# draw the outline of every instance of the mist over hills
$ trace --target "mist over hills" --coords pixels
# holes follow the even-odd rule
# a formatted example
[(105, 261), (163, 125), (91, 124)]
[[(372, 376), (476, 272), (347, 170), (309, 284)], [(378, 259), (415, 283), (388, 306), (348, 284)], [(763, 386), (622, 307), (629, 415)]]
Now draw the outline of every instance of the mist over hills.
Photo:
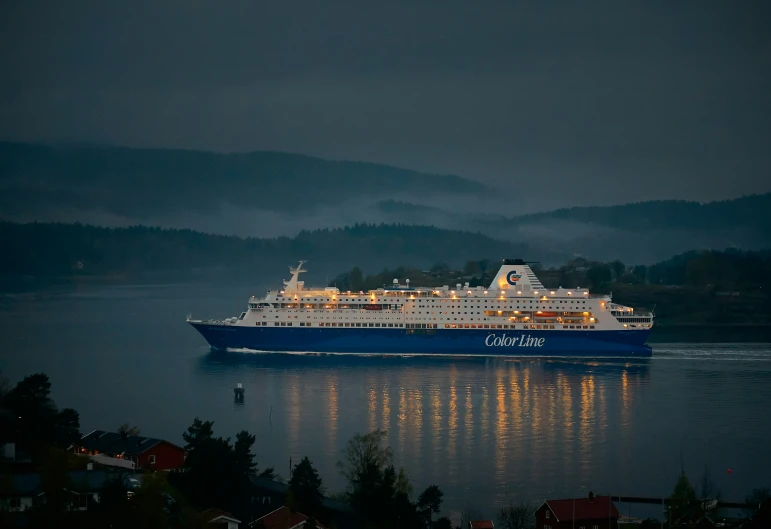
[(71, 145), (61, 146), (0, 142), (0, 181), (5, 192), (0, 207), (12, 214), (26, 209), (69, 208), (79, 210), (99, 209), (117, 216), (140, 217), (188, 211), (192, 213), (218, 213), (222, 206), (278, 212), (305, 213), (331, 203), (338, 207), (357, 207), (349, 199), (371, 203), (379, 199), (429, 194), (435, 199), (492, 194), (492, 190), (481, 184), (453, 175), (436, 175), (371, 163), (344, 161), (330, 161), (303, 155), (278, 152), (258, 152), (225, 154), (197, 151)]
[[(336, 275), (342, 268), (360, 266), (371, 271), (398, 265), (405, 259), (415, 266), (428, 267), (440, 261), (458, 267), (470, 259), (482, 257), (498, 261), (502, 256), (534, 254), (538, 251), (526, 244), (498, 240), (479, 234), (421, 226), (391, 225), (359, 225), (346, 228), (305, 231), (292, 238), (285, 237), (264, 239), (214, 235), (191, 231), (138, 226), (123, 228), (106, 228), (80, 224), (0, 222), (0, 246), (9, 258), (0, 260), (0, 276), (11, 277), (53, 278), (75, 276), (109, 276), (133, 278), (173, 271), (172, 280), (219, 276), (220, 280), (248, 278), (257, 283), (264, 274), (272, 281), (278, 275), (285, 275), (287, 266), (302, 258), (311, 261), (309, 279), (323, 282), (324, 275)], [(562, 262), (566, 256), (543, 254), (554, 263)]]
[(686, 250), (735, 248), (762, 249), (771, 247), (771, 193), (703, 204), (696, 202), (678, 200), (642, 202), (611, 206), (565, 208), (547, 212), (515, 216), (459, 213), (392, 200), (380, 201), (377, 206), (386, 219), (419, 224), (430, 223), (450, 229), (470, 229), (511, 241), (524, 241), (556, 251), (565, 251), (601, 260), (621, 259), (626, 262), (649, 264)]
[[(553, 256), (580, 255), (599, 260), (620, 259), (629, 263), (650, 264), (687, 250), (737, 248), (751, 250), (771, 247), (771, 193), (702, 204), (680, 200), (641, 202), (622, 205), (549, 209), (549, 203), (527, 203), (526, 185), (511, 186), (516, 192), (495, 190), (469, 179), (451, 175), (434, 175), (376, 164), (325, 160), (301, 155), (271, 152), (220, 154), (196, 151), (127, 148), (95, 145), (48, 145), (0, 142), (0, 219), (17, 222), (79, 222), (110, 227), (145, 225), (266, 239), (297, 236), (320, 227), (335, 229), (362, 223), (431, 226), (456, 232), (456, 240), (442, 239), (453, 245), (466, 244), (468, 232), (480, 232), (495, 240), (528, 247), (530, 259), (546, 260)], [(527, 177), (513, 177), (511, 182), (527, 183)], [(419, 231), (408, 231), (403, 237), (418, 237)]]

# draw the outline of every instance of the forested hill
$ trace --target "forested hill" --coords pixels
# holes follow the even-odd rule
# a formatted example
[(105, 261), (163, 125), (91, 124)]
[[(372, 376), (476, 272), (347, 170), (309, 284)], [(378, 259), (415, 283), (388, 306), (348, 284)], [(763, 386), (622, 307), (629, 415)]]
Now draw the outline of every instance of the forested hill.
[(547, 219), (575, 221), (614, 227), (631, 231), (644, 231), (650, 229), (683, 229), (706, 230), (724, 229), (728, 227), (752, 227), (771, 236), (771, 193), (751, 195), (733, 199), (706, 203), (678, 200), (650, 201), (612, 206), (596, 207), (581, 207), (562, 209), (549, 212), (516, 217), (511, 220), (521, 224), (536, 223)]
[(392, 200), (378, 201), (378, 208), (383, 212), (417, 222), (425, 222), (432, 218), (456, 215), (460, 220), (480, 226), (488, 225), (502, 227), (538, 225), (551, 221), (565, 221), (610, 227), (632, 232), (643, 232), (654, 229), (687, 230), (720, 230), (743, 227), (760, 231), (771, 236), (771, 193), (705, 203), (680, 200), (649, 201), (610, 206), (574, 207), (533, 214), (515, 216), (455, 214), (435, 207), (431, 208), (416, 204)]
[(702, 249), (735, 247), (747, 250), (756, 250), (771, 247), (771, 192), (722, 201), (703, 203), (675, 200), (642, 202), (614, 206), (579, 207), (534, 214), (515, 216), (471, 214), (391, 200), (380, 201), (377, 206), (386, 221), (398, 219), (404, 222), (433, 224), (451, 229), (461, 226), (505, 239), (539, 243), (600, 260), (620, 259), (631, 262), (649, 264), (665, 259), (686, 249)]
[(4, 209), (8, 220), (19, 210), (28, 209), (39, 211), (46, 207), (85, 210), (97, 207), (112, 214), (132, 218), (178, 211), (205, 213), (216, 211), (223, 204), (241, 208), (277, 211), (305, 211), (328, 202), (337, 203), (362, 197), (383, 197), (427, 194), (456, 196), (491, 192), (484, 185), (457, 176), (430, 174), (378, 164), (346, 161), (331, 161), (303, 155), (275, 152), (260, 152), (225, 154), (198, 151), (87, 146), (54, 147), (41, 144), (0, 142), (0, 183), (4, 192), (0, 200), (0, 217)]
[[(309, 259), (310, 279), (321, 277), (358, 264), (377, 270), (407, 261), (419, 266), (441, 261), (458, 265), (472, 258), (483, 256), (498, 260), (503, 257), (535, 255), (536, 249), (527, 245), (497, 240), (479, 234), (428, 227), (400, 225), (358, 225), (346, 228), (305, 231), (294, 237), (263, 239), (213, 235), (187, 230), (171, 230), (139, 226), (115, 229), (76, 224), (40, 223), (23, 224), (0, 222), (0, 243), (4, 256), (0, 263), (0, 276), (11, 277), (25, 276), (44, 278), (80, 276), (119, 276), (134, 278), (160, 272), (179, 272), (179, 278), (187, 278), (191, 274), (225, 273), (233, 277), (257, 278), (263, 274), (268, 274), (267, 280), (276, 280), (276, 274), (285, 275), (288, 266), (301, 259)], [(565, 257), (554, 254), (552, 259), (561, 260)]]

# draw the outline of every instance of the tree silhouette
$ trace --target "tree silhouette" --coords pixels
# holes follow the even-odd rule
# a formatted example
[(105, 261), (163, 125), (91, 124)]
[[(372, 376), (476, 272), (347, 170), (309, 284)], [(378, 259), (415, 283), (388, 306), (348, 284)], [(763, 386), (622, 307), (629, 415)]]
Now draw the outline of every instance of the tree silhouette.
[(254, 444), (256, 439), (255, 435), (250, 435), (248, 431), (242, 430), (237, 434), (234, 446), (234, 451), (236, 459), (236, 463), (243, 472), (250, 473), (256, 471), (257, 465), (254, 460), (255, 456), (251, 453), (251, 449)]
[(132, 426), (128, 423), (123, 423), (119, 426), (118, 431), (119, 433), (124, 434), (128, 436), (136, 436), (140, 435), (140, 429), (136, 426)]
[(408, 495), (411, 487), (403, 471), (398, 474), (391, 462), (392, 454), (390, 447), (386, 445), (387, 432), (378, 429), (366, 434), (356, 434), (348, 443), (344, 452), (344, 460), (338, 463), (341, 472), (346, 478), (348, 482), (345, 499), (351, 503), (360, 518), (360, 526), (374, 529), (398, 527), (405, 529), (423, 529), (423, 523), (417, 511), (416, 505), (411, 502)]
[(432, 529), (453, 529), (452, 523), (450, 519), (446, 517), (442, 517), (435, 521), (432, 525)]
[(323, 497), (323, 483), (317, 471), (306, 455), (293, 469), (292, 474), (289, 484), (289, 488), (293, 495), (298, 507), (296, 508), (302, 513), (313, 516), (320, 516)]
[(244, 518), (248, 516), (249, 495), (250, 487), (249, 473), (257, 470), (251, 450), (255, 437), (245, 431), (239, 432), (235, 445), (231, 445), (229, 438), (214, 437), (213, 422), (203, 421), (197, 417), (183, 435), (187, 451), (183, 470), (170, 473), (169, 477), (171, 484), (181, 491), (199, 509), (214, 507), (228, 511)]
[(667, 507), (667, 517), (671, 523), (675, 523), (683, 517), (688, 512), (688, 508), (693, 505), (696, 499), (696, 492), (685, 474), (682, 470), (679, 475), (672, 494), (669, 498), (669, 504)]
[(759, 509), (760, 505), (771, 498), (771, 490), (767, 487), (762, 487), (760, 488), (754, 488), (745, 498), (745, 504), (753, 506), (749, 511), (749, 514), (753, 514)]
[(400, 467), (399, 471), (396, 478), (395, 489), (397, 493), (404, 494), (407, 498), (411, 498), (413, 493), (413, 489), (412, 485), (409, 481), (403, 468)]
[(502, 529), (529, 529), (534, 523), (535, 508), (525, 502), (521, 502), (517, 505), (508, 505), (502, 508), (499, 512), (498, 518), (499, 524)]
[(429, 527), (431, 526), (433, 513), (439, 513), (442, 501), (443, 493), (437, 485), (430, 485), (419, 495), (417, 503), (418, 508), (424, 515), (427, 519)]
[(182, 434), (183, 439), (186, 443), (184, 447), (187, 452), (193, 449), (202, 442), (213, 438), (213, 421), (202, 421), (197, 417), (193, 420), (193, 424)]
[(34, 459), (45, 457), (49, 445), (65, 449), (80, 439), (79, 422), (79, 414), (74, 409), (66, 408), (59, 411), (50, 396), (51, 384), (47, 374), (37, 373), (24, 378), (0, 400), (0, 406), (4, 407), (14, 414), (18, 435), (17, 441), (19, 446), (30, 451)]
[(367, 434), (355, 434), (353, 438), (349, 440), (344, 451), (345, 461), (339, 461), (337, 465), (344, 477), (348, 480), (349, 488), (353, 489), (368, 478), (374, 471), (381, 472), (391, 463), (392, 452), (389, 446), (385, 445), (387, 437), (387, 431), (377, 429)]

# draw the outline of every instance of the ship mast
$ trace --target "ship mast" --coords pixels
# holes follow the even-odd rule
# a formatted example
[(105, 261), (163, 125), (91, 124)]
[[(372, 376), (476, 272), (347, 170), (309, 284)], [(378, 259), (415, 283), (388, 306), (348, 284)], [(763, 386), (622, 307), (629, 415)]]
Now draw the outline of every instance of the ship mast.
[(285, 286), (284, 292), (296, 292), (300, 290), (302, 286), (302, 282), (298, 281), (299, 274), (308, 271), (302, 268), (303, 264), (307, 262), (306, 260), (301, 260), (297, 267), (290, 267), (290, 272), (292, 276), (289, 281), (284, 280), (283, 282)]

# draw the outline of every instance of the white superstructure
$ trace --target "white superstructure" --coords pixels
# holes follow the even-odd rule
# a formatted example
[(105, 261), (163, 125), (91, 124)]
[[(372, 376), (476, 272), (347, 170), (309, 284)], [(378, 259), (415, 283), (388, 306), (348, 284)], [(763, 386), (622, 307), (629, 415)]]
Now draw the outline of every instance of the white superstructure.
[(298, 279), (305, 261), (290, 269), (291, 278), (284, 282), (284, 289), (270, 291), (263, 297), (250, 297), (247, 310), (238, 317), (210, 322), (221, 325), (271, 327), (448, 329), (500, 329), (566, 331), (649, 330), (653, 324), (653, 314), (636, 312), (633, 308), (613, 303), (609, 295), (592, 296), (585, 288), (568, 288), (548, 289), (543, 286), (531, 268), (523, 261), (506, 259), (489, 287), (469, 287), (468, 283), (429, 288), (411, 287), (407, 279), (403, 285), (395, 278), (392, 286), (364, 292), (341, 291), (334, 287), (308, 288)]

